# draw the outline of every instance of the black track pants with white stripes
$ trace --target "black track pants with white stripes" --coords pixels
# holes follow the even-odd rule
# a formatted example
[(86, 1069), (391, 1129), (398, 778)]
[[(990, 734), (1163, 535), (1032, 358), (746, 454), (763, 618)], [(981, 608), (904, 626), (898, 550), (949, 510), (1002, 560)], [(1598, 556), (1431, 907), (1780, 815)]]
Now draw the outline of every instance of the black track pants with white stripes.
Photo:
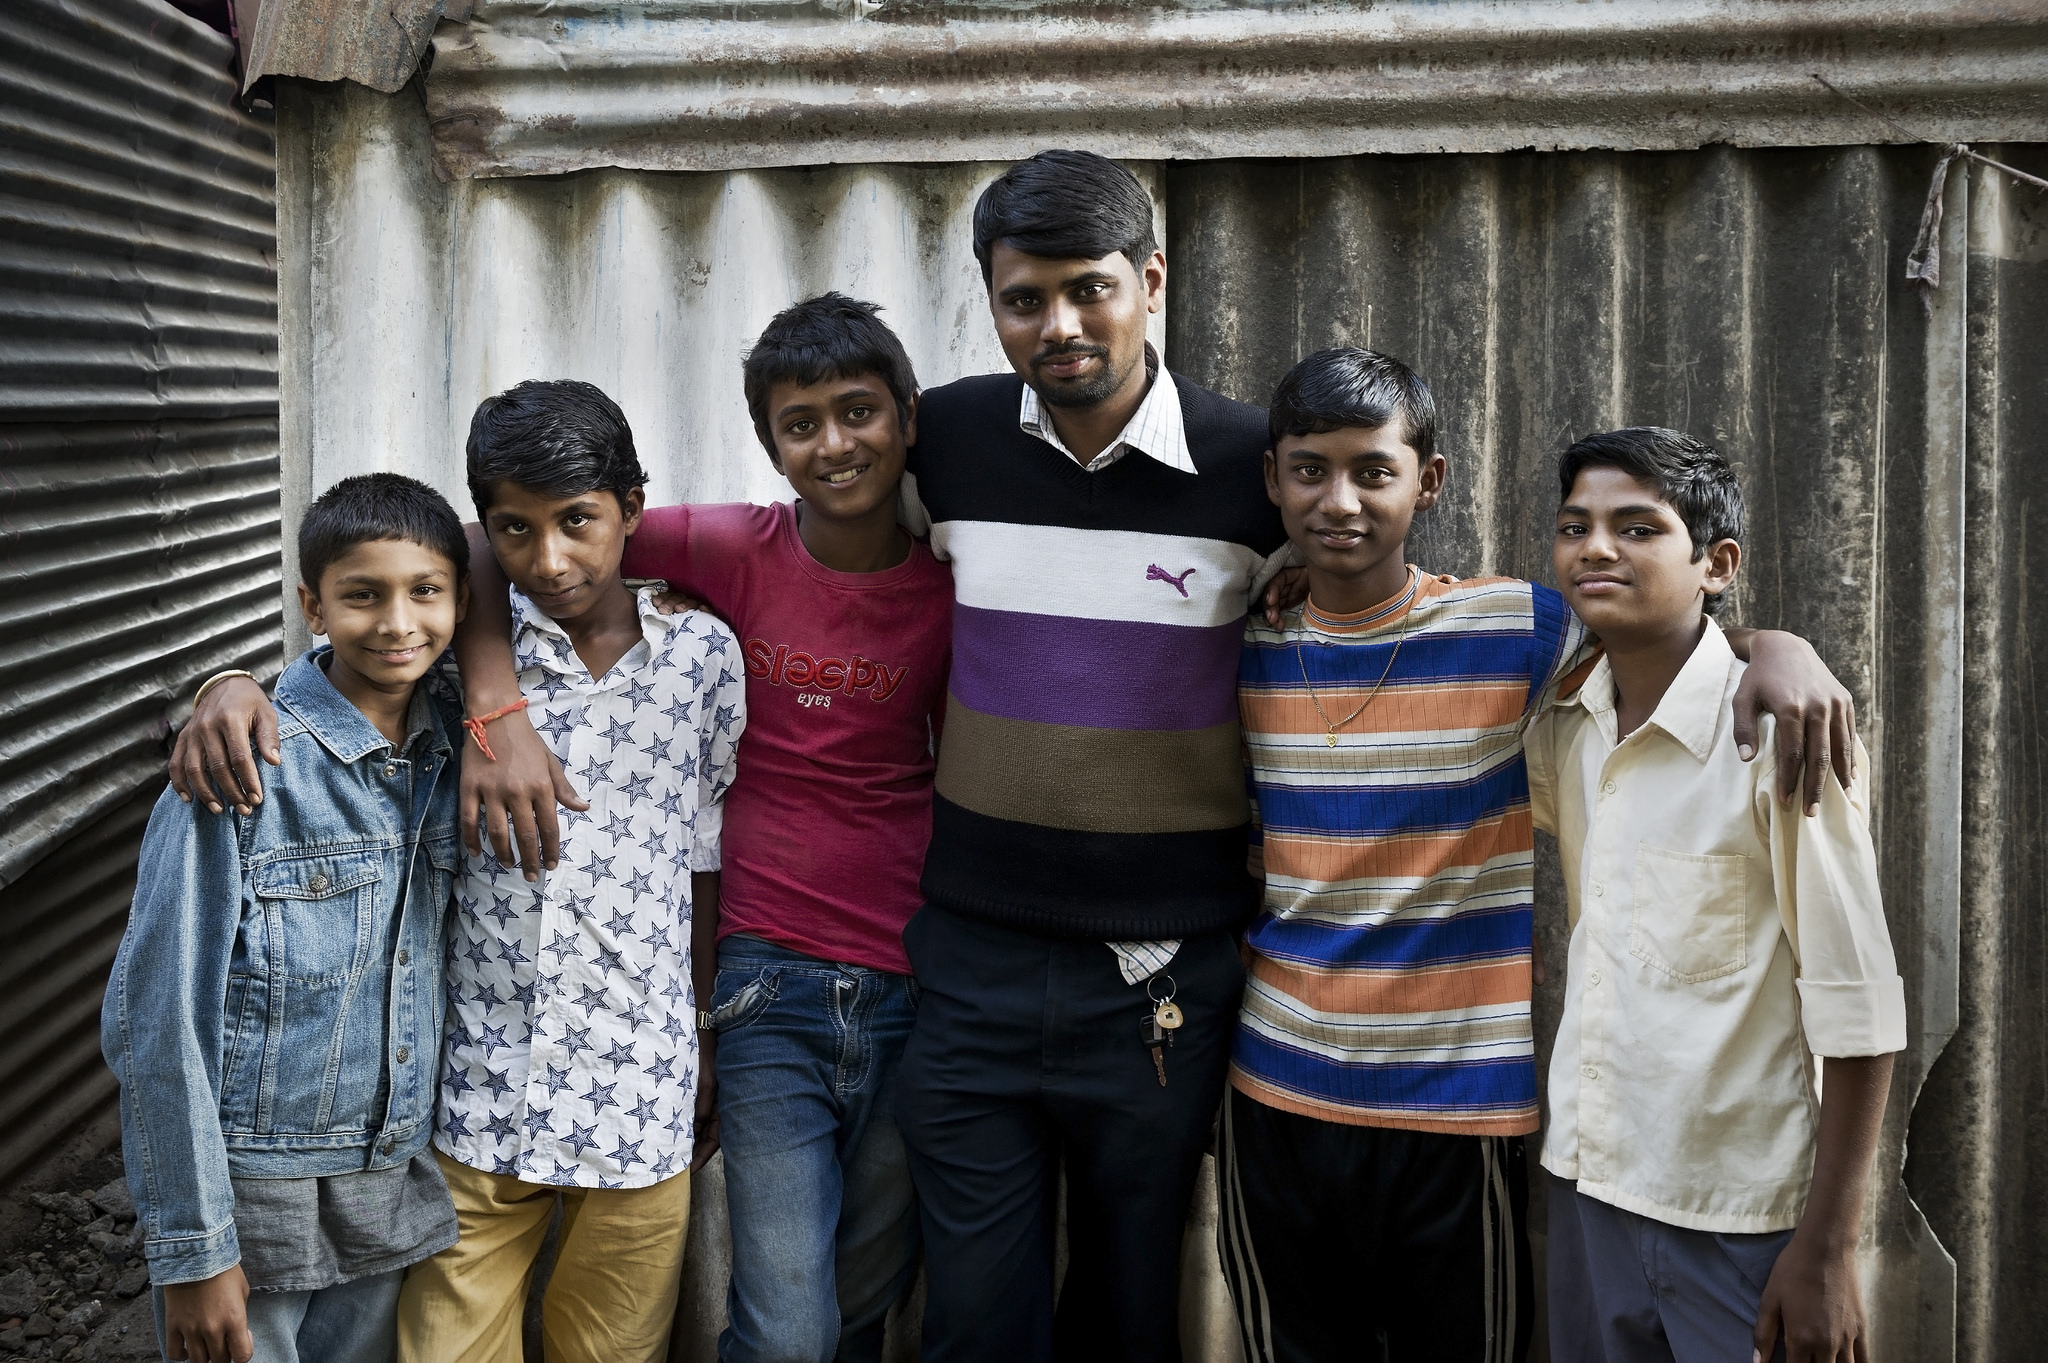
[(1522, 1138), (1454, 1135), (1346, 1125), (1281, 1111), (1231, 1090), (1226, 1097), (1218, 1172), (1220, 1187), (1219, 1251), (1237, 1312), (1248, 1363), (1522, 1363), (1529, 1351), (1534, 1303), (1533, 1276), (1526, 1228), (1527, 1176)]

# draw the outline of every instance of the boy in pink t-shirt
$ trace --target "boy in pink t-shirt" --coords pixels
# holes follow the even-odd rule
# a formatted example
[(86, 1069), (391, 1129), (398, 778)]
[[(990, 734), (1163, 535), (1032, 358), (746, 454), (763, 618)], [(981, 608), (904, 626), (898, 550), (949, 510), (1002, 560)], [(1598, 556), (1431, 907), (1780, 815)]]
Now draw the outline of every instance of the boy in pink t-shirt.
[(726, 805), (718, 972), (707, 1026), (717, 1039), (718, 1112), (733, 1250), (728, 1326), (718, 1346), (721, 1361), (879, 1358), (884, 1315), (909, 1284), (917, 1251), (917, 1221), (905, 1152), (893, 1115), (897, 1066), (914, 1018), (916, 993), (900, 934), (921, 903), (918, 884), (930, 832), (934, 758), (950, 659), (952, 588), (949, 570), (896, 524), (897, 492), (915, 429), (916, 383), (908, 356), (872, 307), (831, 292), (785, 310), (768, 325), (745, 361), (745, 390), (758, 435), (799, 496), (797, 504), (668, 507), (647, 511), (622, 564), (626, 575), (666, 579), (728, 621), (741, 641), (749, 715)]
[[(625, 552), (624, 576), (661, 579), (708, 604), (742, 641), (729, 669), (746, 671), (748, 720), (725, 804), (717, 986), (699, 1021), (704, 1073), (717, 1081), (716, 1145), (723, 1150), (734, 1262), (721, 1361), (879, 1358), (885, 1312), (909, 1285), (918, 1249), (917, 1218), (903, 1144), (893, 1117), (896, 1069), (915, 1014), (915, 990), (900, 934), (921, 903), (918, 884), (930, 831), (935, 748), (950, 660), (952, 585), (948, 569), (897, 524), (897, 494), (915, 429), (917, 383), (907, 354), (872, 306), (831, 292), (778, 313), (744, 361), (744, 387), (759, 438), (800, 499), (793, 505), (681, 506), (648, 510)], [(485, 630), (457, 641), (469, 672), (493, 673), (507, 632)], [(506, 748), (523, 716), (503, 720)]]

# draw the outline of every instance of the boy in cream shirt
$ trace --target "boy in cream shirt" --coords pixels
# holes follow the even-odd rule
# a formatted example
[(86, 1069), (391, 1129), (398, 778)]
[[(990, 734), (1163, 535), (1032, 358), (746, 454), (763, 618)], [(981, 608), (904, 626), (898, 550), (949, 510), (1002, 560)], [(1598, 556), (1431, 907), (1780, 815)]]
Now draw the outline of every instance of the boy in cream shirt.
[(1829, 781), (1804, 813), (1775, 800), (1768, 769), (1743, 762), (1730, 731), (1728, 697), (1743, 673), (1712, 617), (1741, 560), (1742, 493), (1730, 465), (1708, 445), (1670, 430), (1638, 428), (1585, 438), (1563, 455), (1553, 560), (1562, 593), (1607, 649), (1580, 688), (1533, 724), (1527, 746), (1535, 823), (1558, 836), (1573, 920), (1564, 1010), (1552, 1062), (1542, 1163), (1550, 1175), (1549, 1286), (1552, 1357), (1564, 1363), (1762, 1359), (1862, 1359), (1866, 1326), (1853, 1263), (1864, 1191), (1890, 1078), (1891, 1054), (1905, 1045), (1904, 994), (1882, 913), (1862, 776), (1846, 790)]

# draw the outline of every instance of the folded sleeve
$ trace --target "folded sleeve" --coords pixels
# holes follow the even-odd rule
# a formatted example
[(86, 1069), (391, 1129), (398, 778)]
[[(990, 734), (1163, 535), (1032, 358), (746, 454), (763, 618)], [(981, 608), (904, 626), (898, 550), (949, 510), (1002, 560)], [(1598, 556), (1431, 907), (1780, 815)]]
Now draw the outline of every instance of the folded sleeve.
[[(737, 674), (728, 666), (707, 688), (701, 703), (699, 795), (689, 869), (694, 872), (714, 872), (722, 868), (723, 801), (736, 773), (737, 748), (747, 722), (744, 667)], [(713, 631), (724, 636), (735, 657), (738, 653), (736, 642), (723, 624), (711, 621)]]
[(1524, 734), (1524, 753), (1530, 791), (1532, 818), (1535, 827), (1554, 836), (1557, 831), (1556, 794), (1557, 781), (1555, 751), (1556, 722), (1551, 712), (1546, 709), (1537, 714)]
[[(1807, 818), (1798, 806), (1778, 803), (1772, 790), (1772, 764), (1759, 763), (1756, 798), (1760, 817), (1768, 819), (1774, 880), (1781, 914), (1797, 961), (1802, 1023), (1810, 1051), (1821, 1057), (1849, 1057), (1888, 1054), (1905, 1048), (1906, 1014), (1903, 987), (1882, 906), (1875, 853), (1868, 825), (1866, 778), (1860, 775), (1847, 791), (1832, 780), (1823, 783), (1819, 814)], [(1859, 740), (1856, 767), (1865, 773), (1871, 766)]]

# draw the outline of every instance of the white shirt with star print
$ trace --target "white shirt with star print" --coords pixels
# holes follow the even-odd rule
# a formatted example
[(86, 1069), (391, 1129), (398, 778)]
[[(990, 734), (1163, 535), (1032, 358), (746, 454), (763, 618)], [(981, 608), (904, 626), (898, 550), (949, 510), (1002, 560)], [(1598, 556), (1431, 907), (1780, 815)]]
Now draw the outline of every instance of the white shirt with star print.
[(449, 920), (445, 981), (449, 996), (434, 1144), (449, 1156), (479, 1170), (570, 1187), (645, 1187), (687, 1170), (694, 1141), (697, 1053), (690, 945), (691, 872), (719, 870), (723, 795), (733, 780), (736, 744), (745, 725), (744, 670), (735, 638), (723, 623), (701, 612), (662, 616), (645, 588), (637, 593), (643, 637), (603, 678), (592, 680), (564, 631), (515, 589), (511, 592), (514, 654), (529, 716), (591, 807), (587, 813), (563, 811), (560, 865), (534, 885), (489, 855), (467, 857)]

